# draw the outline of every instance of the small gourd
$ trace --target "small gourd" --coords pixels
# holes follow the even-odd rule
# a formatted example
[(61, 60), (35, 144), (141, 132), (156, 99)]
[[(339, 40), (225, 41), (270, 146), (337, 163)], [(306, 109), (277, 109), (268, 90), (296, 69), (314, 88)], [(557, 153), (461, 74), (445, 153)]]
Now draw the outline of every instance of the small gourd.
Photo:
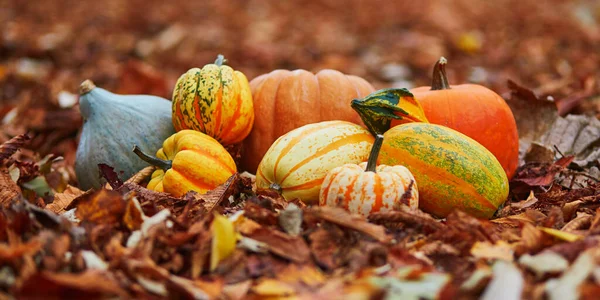
[(239, 143), (248, 135), (252, 128), (254, 121), (254, 111), (251, 90), (246, 76), (242, 72), (237, 71), (226, 65), (223, 55), (219, 55), (214, 64), (208, 64), (201, 68), (192, 68), (180, 76), (174, 88), (172, 99), (172, 121), (176, 130), (191, 129), (202, 132), (214, 138), (222, 144), (226, 146)]
[(380, 149), (383, 142), (383, 135), (377, 135), (368, 160), (359, 164), (348, 164), (333, 169), (326, 176), (321, 187), (319, 202), (320, 206), (341, 206), (352, 213), (367, 216), (372, 213), (380, 211), (385, 212), (404, 204), (412, 208), (417, 208), (419, 203), (419, 195), (417, 186), (414, 176), (406, 167), (399, 165), (392, 166), (376, 164)]
[(157, 191), (169, 193), (177, 197), (181, 197), (189, 191), (195, 191), (202, 194), (217, 187), (227, 181), (233, 174), (237, 172), (235, 162), (227, 150), (215, 139), (198, 131), (190, 130), (182, 130), (167, 138), (160, 149), (156, 153), (156, 158), (143, 152), (136, 144), (132, 151), (143, 160), (159, 168), (158, 170), (154, 171), (146, 188)]
[(278, 138), (271, 146), (261, 161), (256, 176), (256, 186), (260, 189), (266, 189), (270, 188), (279, 191), (285, 199), (290, 200), (298, 198), (309, 204), (318, 204), (320, 187), (327, 173), (336, 167), (351, 163), (359, 163), (367, 160), (374, 138), (366, 129), (356, 124), (344, 121), (325, 121), (321, 122), (305, 125), (291, 131)]
[(175, 132), (171, 120), (171, 102), (164, 98), (148, 95), (118, 95), (97, 87), (89, 80), (85, 80), (80, 87), (79, 109), (84, 122), (76, 154), (75, 169), (79, 187), (83, 189), (101, 188), (105, 182), (100, 175), (98, 164), (106, 164), (114, 168), (118, 175), (124, 179), (129, 178), (148, 164), (140, 160), (130, 151), (132, 143), (148, 149), (158, 149), (164, 140)]

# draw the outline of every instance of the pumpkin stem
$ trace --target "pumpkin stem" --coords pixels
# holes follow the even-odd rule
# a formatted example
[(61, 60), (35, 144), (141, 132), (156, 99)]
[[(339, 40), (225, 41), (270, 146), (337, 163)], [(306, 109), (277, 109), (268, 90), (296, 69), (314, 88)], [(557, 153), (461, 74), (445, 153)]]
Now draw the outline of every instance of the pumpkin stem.
[(164, 160), (153, 156), (151, 156), (145, 153), (136, 145), (134, 145), (133, 150), (134, 153), (140, 158), (150, 164), (154, 166), (158, 167), (163, 170), (166, 171), (172, 167), (172, 161), (168, 160)]
[(80, 95), (84, 95), (88, 93), (96, 87), (95, 84), (90, 80), (88, 79), (81, 83), (79, 89), (79, 93)]
[(441, 57), (436, 63), (433, 70), (431, 90), (441, 90), (450, 89), (450, 85), (449, 85), (445, 69), (446, 63), (447, 65), (447, 60), (445, 57)]
[(390, 128), (392, 119), (403, 120), (403, 123), (410, 122), (428, 122), (420, 105), (414, 98), (413, 94), (405, 88), (399, 89), (392, 88), (388, 89), (382, 89), (374, 92), (361, 99), (355, 99), (351, 101), (351, 106), (359, 115), (365, 125), (373, 135), (382, 134)]
[(384, 137), (383, 135), (379, 134), (377, 134), (372, 148), (368, 159), (366, 168), (365, 172), (376, 172), (377, 158), (378, 160), (379, 153), (381, 149)]
[(283, 192), (282, 188), (279, 184), (275, 183), (272, 183), (269, 187), (269, 189), (271, 189), (275, 191), (280, 194)]
[(221, 66), (228, 62), (227, 61), (222, 54), (218, 54), (216, 61), (215, 59), (215, 64), (220, 67)]

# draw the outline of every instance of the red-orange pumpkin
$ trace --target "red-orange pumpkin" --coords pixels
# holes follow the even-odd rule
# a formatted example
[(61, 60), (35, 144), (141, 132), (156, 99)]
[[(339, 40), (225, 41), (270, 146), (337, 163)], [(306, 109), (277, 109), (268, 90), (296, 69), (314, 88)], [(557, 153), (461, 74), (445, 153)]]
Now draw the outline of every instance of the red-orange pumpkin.
[[(422, 107), (429, 122), (449, 127), (462, 133), (480, 143), (494, 155), (503, 167), (509, 179), (513, 176), (518, 164), (519, 141), (516, 123), (511, 110), (503, 98), (493, 91), (483, 86), (474, 84), (449, 85), (445, 71), (446, 59), (442, 57), (434, 66), (432, 87), (420, 87), (410, 90)], [(399, 124), (397, 120), (392, 120), (392, 127)]]
[(277, 138), (290, 131), (304, 125), (323, 121), (340, 120), (361, 124), (360, 118), (349, 105), (351, 100), (364, 97), (375, 90), (366, 80), (356, 76), (346, 75), (338, 71), (327, 69), (314, 74), (305, 70), (276, 70), (253, 79), (249, 84), (252, 92), (255, 117), (253, 128), (249, 135), (244, 141), (243, 147), (242, 168), (250, 172), (256, 172), (259, 163), (269, 148)]

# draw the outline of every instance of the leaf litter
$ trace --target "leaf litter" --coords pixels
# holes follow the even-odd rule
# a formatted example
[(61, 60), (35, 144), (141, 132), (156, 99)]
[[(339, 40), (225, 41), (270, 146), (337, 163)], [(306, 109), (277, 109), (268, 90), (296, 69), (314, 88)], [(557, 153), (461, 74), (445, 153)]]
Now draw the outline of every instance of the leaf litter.
[[(284, 17), (292, 4), (265, 4), (254, 17), (246, 8), (200, 2), (186, 11), (220, 11), (238, 16), (226, 26), (215, 20), (220, 14), (205, 16), (210, 28), (205, 35), (195, 35), (197, 15), (150, 14), (142, 21), (128, 15), (137, 10), (136, 3), (123, 4), (126, 9), (96, 18), (103, 20), (124, 16), (123, 22), (104, 22), (104, 31), (88, 29), (89, 14), (77, 13), (82, 9), (94, 15), (106, 10), (59, 1), (44, 15), (25, 7), (18, 8), (23, 17), (11, 20), (13, 13), (0, 14), (8, 25), (0, 50), (6, 57), (0, 64), (2, 130), (0, 137), (0, 297), (32, 298), (47, 297), (233, 299), (251, 299), (273, 297), (319, 298), (492, 299), (594, 299), (600, 290), (598, 255), (600, 224), (599, 146), (600, 86), (597, 81), (599, 56), (589, 49), (600, 40), (591, 4), (554, 1), (555, 11), (544, 10), (546, 3), (522, 1), (517, 12), (490, 3), (473, 10), (472, 0), (465, 0), (451, 6), (437, 0), (418, 4), (386, 3), (391, 9), (378, 12), (378, 18), (391, 20), (374, 24), (371, 11), (354, 2), (318, 1), (296, 8), (299, 23), (315, 10), (330, 22), (325, 26), (299, 26), (293, 35), (284, 33), (289, 21)], [(365, 77), (377, 87), (428, 85), (431, 63), (444, 53), (453, 52), (453, 79), (481, 83), (503, 93), (518, 122), (520, 138), (520, 168), (511, 182), (511, 195), (492, 220), (479, 220), (457, 210), (444, 219), (437, 219), (424, 212), (404, 207), (363, 218), (336, 208), (308, 207), (297, 199), (289, 202), (269, 191), (255, 191), (250, 173), (235, 174), (223, 185), (204, 195), (191, 192), (179, 198), (144, 188), (153, 168), (144, 169), (131, 178), (120, 178), (108, 165), (100, 168), (108, 183), (102, 190), (78, 190), (73, 167), (81, 120), (75, 95), (80, 78), (90, 78), (110, 90), (125, 93), (146, 93), (170, 98), (170, 85), (191, 62), (212, 61), (221, 50), (250, 77), (278, 68), (335, 69)], [(529, 19), (549, 29), (540, 34), (517, 22), (505, 22), (511, 18)], [(463, 20), (486, 23), (487, 28), (476, 29)], [(418, 24), (416, 30), (386, 30)], [(499, 37), (510, 39), (502, 45), (489, 43)], [(56, 24), (58, 14), (72, 16)], [(511, 30), (525, 31), (519, 35), (503, 35)], [(229, 149), (237, 159), (240, 149)], [(384, 48), (377, 40), (391, 41)], [(571, 44), (568, 52), (561, 44)]]

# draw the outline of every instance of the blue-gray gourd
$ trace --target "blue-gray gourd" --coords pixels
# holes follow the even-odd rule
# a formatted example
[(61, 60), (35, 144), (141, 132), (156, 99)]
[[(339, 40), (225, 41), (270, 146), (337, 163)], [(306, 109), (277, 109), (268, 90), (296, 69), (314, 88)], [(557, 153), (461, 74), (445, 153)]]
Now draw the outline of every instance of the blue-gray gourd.
[(172, 124), (171, 101), (160, 97), (148, 95), (119, 95), (97, 87), (89, 79), (80, 84), (80, 97), (79, 101), (80, 109), (84, 122), (76, 154), (75, 170), (80, 189), (101, 188), (106, 181), (101, 177), (98, 165), (102, 163), (113, 167), (121, 179), (127, 179), (143, 168), (149, 165), (137, 157), (131, 150), (134, 144), (149, 151), (156, 151), (161, 148), (164, 140), (176, 132)]

